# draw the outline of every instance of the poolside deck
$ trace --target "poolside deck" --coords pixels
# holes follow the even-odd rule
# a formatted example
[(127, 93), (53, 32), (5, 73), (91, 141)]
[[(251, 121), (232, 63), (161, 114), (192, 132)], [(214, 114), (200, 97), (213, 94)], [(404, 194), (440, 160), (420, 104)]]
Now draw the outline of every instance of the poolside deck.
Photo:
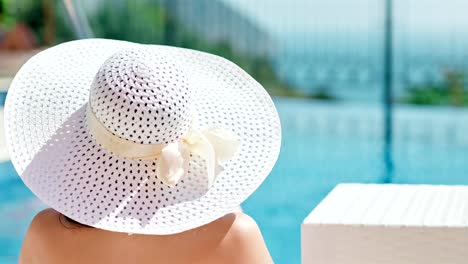
[(0, 51), (0, 90), (4, 90), (7, 88), (13, 77), (20, 68), (27, 60), (40, 51), (41, 50), (32, 50), (28, 51)]
[(403, 185), (355, 184), (340, 184), (320, 203), (304, 221), (302, 228), (302, 263), (377, 263), (381, 264), (390, 263), (425, 263), (467, 263), (468, 255), (466, 248), (468, 244), (468, 186)]

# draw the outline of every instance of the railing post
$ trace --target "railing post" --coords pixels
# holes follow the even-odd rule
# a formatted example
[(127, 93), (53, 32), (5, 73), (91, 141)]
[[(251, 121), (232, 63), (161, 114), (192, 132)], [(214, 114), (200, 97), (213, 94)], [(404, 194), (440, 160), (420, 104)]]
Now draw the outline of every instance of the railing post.
[(393, 154), (393, 101), (393, 52), (393, 0), (384, 0), (385, 2), (384, 6), (385, 10), (384, 35), (384, 63), (383, 67), (384, 77), (383, 79), (384, 83), (383, 87), (384, 89), (383, 95), (384, 111), (384, 136), (383, 155), (385, 169), (383, 182), (388, 183), (392, 182), (393, 174), (394, 173)]
[(88, 23), (87, 17), (82, 8), (80, 1), (68, 0), (63, 0), (64, 5), (75, 32), (78, 39), (90, 38), (94, 37), (92, 31)]

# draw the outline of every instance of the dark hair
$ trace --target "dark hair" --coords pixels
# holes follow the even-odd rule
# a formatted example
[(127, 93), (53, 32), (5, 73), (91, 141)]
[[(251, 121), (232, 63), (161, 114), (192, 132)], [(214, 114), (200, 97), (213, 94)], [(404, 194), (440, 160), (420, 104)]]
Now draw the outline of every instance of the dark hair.
[(59, 220), (64, 227), (67, 228), (71, 229), (72, 228), (89, 227), (91, 226), (85, 225), (74, 220), (65, 215), (61, 214), (60, 213)]

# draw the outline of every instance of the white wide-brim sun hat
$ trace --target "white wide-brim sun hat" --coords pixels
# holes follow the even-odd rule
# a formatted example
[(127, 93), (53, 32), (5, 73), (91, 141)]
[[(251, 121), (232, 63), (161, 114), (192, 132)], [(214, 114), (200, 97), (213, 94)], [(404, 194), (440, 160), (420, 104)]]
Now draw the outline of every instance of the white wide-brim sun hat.
[[(29, 60), (16, 75), (9, 89), (5, 107), (5, 124), (7, 143), (13, 165), (24, 182), (42, 201), (59, 212), (83, 224), (111, 231), (146, 234), (173, 234), (204, 225), (234, 210), (258, 188), (274, 166), (280, 150), (281, 132), (278, 114), (270, 97), (261, 85), (239, 67), (226, 59), (199, 51), (158, 45), (146, 45), (114, 40), (88, 39), (64, 43), (41, 52)], [(230, 155), (221, 162), (222, 153), (211, 144), (223, 145), (223, 137), (226, 133), (232, 147)], [(202, 134), (213, 128), (221, 129), (221, 135), (207, 143), (208, 134)], [(149, 148), (159, 149), (154, 155), (139, 157), (138, 152)], [(166, 165), (162, 167), (161, 148), (173, 144), (165, 153)], [(216, 159), (216, 177), (210, 179), (208, 175), (213, 166)], [(159, 174), (164, 168), (170, 177), (164, 181)], [(203, 143), (202, 151), (196, 149), (194, 141)], [(186, 133), (193, 133), (189, 140)]]

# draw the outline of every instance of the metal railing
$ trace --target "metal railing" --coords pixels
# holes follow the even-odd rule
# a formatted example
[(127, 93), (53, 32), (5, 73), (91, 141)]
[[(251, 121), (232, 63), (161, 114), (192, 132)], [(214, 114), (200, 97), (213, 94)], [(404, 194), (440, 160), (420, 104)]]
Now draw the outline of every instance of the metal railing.
[[(159, 0), (152, 2), (163, 6), (185, 26), (184, 30), (202, 37), (205, 41), (215, 43), (226, 42), (237, 52), (250, 56), (259, 55), (269, 57), (279, 78), (294, 88), (308, 92), (315, 92), (323, 89), (328, 93), (343, 100), (372, 101), (381, 103), (382, 107), (381, 123), (382, 159), (385, 169), (382, 177), (384, 182), (392, 182), (395, 164), (393, 154), (395, 137), (394, 128), (401, 135), (400, 122), (396, 125), (393, 120), (395, 100), (404, 95), (408, 88), (416, 84), (441, 82), (444, 69), (468, 70), (468, 31), (459, 25), (468, 25), (468, 19), (457, 16), (444, 22), (449, 30), (447, 34), (433, 31), (438, 34), (446, 35), (450, 41), (419, 43), (418, 38), (424, 39), (423, 34), (413, 37), (411, 30), (425, 26), (429, 33), (432, 29), (414, 11), (416, 0), (405, 0), (359, 1), (359, 6), (353, 7), (350, 3), (346, 3), (348, 17), (336, 15), (343, 13), (337, 6), (345, 1), (332, 0), (334, 3), (323, 1), (283, 1), (291, 10), (272, 10), (274, 4), (263, 1), (244, 3), (245, 10), (240, 10), (236, 0)], [(94, 36), (79, 1), (63, 0), (78, 39)], [(165, 41), (172, 43), (185, 32), (176, 32), (175, 27), (165, 28)], [(461, 0), (450, 0), (440, 5), (462, 6)], [(298, 12), (310, 11), (308, 17), (296, 16), (292, 10)], [(294, 32), (294, 26), (302, 24), (299, 28), (309, 28), (307, 32)], [(463, 38), (467, 38), (465, 50), (461, 45), (452, 43), (464, 43)], [(323, 19), (328, 11), (331, 19)], [(358, 18), (359, 22), (352, 21), (352, 17)], [(274, 23), (271, 17), (277, 17)], [(451, 28), (450, 22), (456, 23)], [(293, 31), (286, 34), (282, 31)], [(278, 16), (279, 11), (285, 12)], [(467, 58), (464, 63), (462, 58)]]

